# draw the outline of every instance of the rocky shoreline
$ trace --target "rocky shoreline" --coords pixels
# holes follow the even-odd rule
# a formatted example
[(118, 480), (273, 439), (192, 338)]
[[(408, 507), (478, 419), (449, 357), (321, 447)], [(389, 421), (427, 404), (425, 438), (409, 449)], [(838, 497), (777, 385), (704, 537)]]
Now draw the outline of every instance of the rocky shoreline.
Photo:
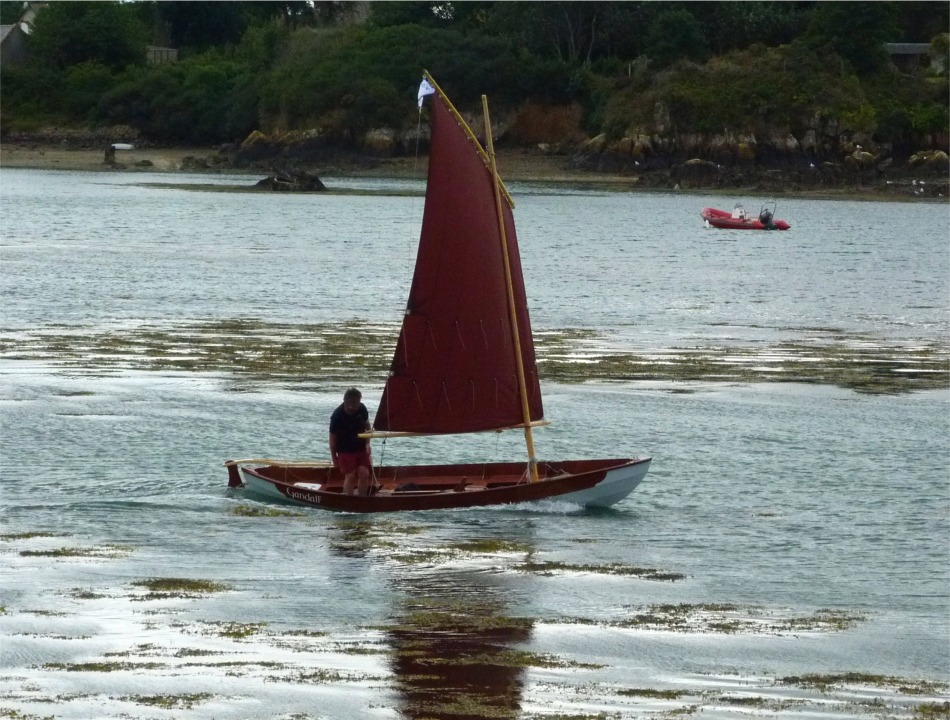
[[(728, 195), (749, 194), (885, 200), (915, 200), (946, 201), (950, 196), (948, 177), (942, 166), (894, 167), (857, 167), (848, 163), (824, 163), (790, 167), (725, 166), (697, 158), (661, 167), (642, 167), (599, 152), (556, 154), (540, 148), (497, 148), (499, 172), (506, 180), (572, 184), (594, 184), (620, 190), (716, 192)], [(250, 157), (238, 147), (208, 148), (163, 148), (134, 145), (113, 152), (111, 143), (84, 143), (81, 148), (62, 139), (58, 142), (8, 141), (0, 143), (0, 168), (24, 168), (96, 172), (130, 171), (148, 173), (230, 173), (264, 178), (294, 173), (317, 177), (338, 176), (425, 177), (427, 164), (425, 155), (382, 157), (332, 150), (316, 156), (288, 159), (285, 155)]]

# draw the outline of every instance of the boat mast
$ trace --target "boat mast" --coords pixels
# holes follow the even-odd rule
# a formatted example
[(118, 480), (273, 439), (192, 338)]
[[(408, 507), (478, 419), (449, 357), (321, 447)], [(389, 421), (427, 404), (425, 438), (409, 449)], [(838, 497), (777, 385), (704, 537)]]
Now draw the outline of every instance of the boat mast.
[(505, 273), (509, 312), (516, 360), (518, 381), (521, 400), (526, 445), (527, 449), (529, 478), (533, 482), (539, 480), (535, 454), (529, 406), (515, 303), (504, 218), (501, 203), (500, 181), (497, 172), (489, 114), (487, 96), (482, 95), (483, 112), (488, 154), (494, 189), (495, 203), (500, 235)]

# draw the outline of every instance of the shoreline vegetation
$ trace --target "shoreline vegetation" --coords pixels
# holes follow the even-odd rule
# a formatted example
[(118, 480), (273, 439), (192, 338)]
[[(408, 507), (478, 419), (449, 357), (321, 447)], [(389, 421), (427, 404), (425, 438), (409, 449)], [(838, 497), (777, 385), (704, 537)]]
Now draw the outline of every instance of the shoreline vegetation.
[[(885, 180), (858, 186), (850, 185), (812, 189), (750, 186), (738, 187), (700, 184), (683, 187), (669, 180), (667, 171), (657, 170), (636, 174), (610, 174), (570, 167), (566, 157), (523, 148), (497, 150), (498, 171), (503, 180), (589, 186), (620, 191), (681, 192), (695, 194), (749, 195), (880, 201), (947, 202), (950, 194), (934, 188), (940, 185), (946, 188), (947, 178), (932, 181), (930, 192), (922, 193), (913, 179)], [(0, 171), (10, 168), (91, 172), (118, 172), (248, 175), (251, 190), (250, 178), (264, 178), (274, 170), (256, 166), (243, 168), (216, 164), (212, 160), (219, 154), (215, 148), (145, 147), (117, 151), (114, 162), (107, 161), (106, 149), (68, 148), (52, 144), (30, 144), (0, 143)], [(427, 155), (410, 156), (337, 161), (306, 169), (319, 176), (414, 178), (425, 180), (427, 169)]]

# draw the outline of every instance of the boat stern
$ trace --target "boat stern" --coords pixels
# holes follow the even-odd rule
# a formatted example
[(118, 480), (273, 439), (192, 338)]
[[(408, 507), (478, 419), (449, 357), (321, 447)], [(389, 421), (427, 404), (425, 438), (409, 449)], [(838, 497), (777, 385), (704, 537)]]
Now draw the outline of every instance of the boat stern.
[(224, 463), (228, 470), (228, 487), (231, 488), (243, 487), (245, 483), (241, 480), (239, 466), (235, 461), (228, 460)]

